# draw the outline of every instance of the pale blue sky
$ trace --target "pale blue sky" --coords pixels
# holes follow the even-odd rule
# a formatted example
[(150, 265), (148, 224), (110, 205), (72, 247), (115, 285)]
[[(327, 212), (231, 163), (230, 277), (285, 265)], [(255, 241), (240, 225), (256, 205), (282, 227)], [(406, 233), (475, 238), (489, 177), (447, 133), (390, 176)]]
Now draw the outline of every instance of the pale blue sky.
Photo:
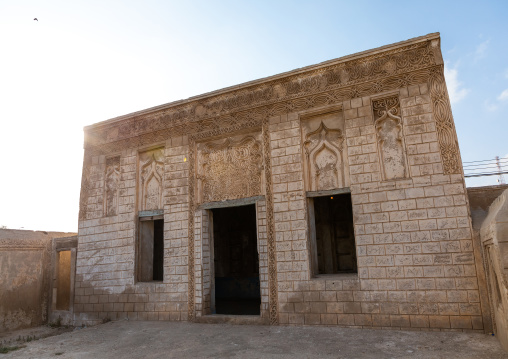
[[(77, 231), (78, 206), (82, 160), (83, 126), (135, 111), (380, 46), (435, 32), (441, 33), (447, 80), (463, 161), (488, 159), (508, 155), (508, 1), (253, 1), (44, 1), (0, 0), (0, 150), (2, 161), (0, 184), (0, 224), (13, 228)], [(470, 185), (495, 184), (496, 177), (468, 181)]]

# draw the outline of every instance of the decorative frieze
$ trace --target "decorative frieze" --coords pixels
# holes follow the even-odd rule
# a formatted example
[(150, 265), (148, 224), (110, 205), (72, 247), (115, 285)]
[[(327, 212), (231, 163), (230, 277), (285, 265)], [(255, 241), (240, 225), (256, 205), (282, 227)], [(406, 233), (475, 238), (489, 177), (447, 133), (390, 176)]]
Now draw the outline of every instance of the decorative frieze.
[(384, 79), (393, 77), (398, 87), (406, 86), (414, 81), (413, 76), (405, 73), (417, 71), (435, 65), (438, 48), (432, 45), (432, 40), (427, 40), (353, 60), (338, 62), (283, 78), (245, 88), (198, 100), (151, 113), (131, 117), (118, 124), (114, 124), (104, 127), (88, 130), (85, 143), (86, 148), (127, 139), (146, 134), (151, 134), (164, 129), (184, 127), (193, 132), (197, 130), (191, 123), (201, 122), (201, 127), (209, 119), (232, 115), (239, 112), (252, 110), (294, 100), (297, 107), (302, 107), (298, 99), (335, 90), (342, 88), (346, 89), (344, 96), (351, 98), (361, 96), (364, 91), (366, 81), (370, 83), (368, 87), (372, 87), (375, 93), (387, 88)]

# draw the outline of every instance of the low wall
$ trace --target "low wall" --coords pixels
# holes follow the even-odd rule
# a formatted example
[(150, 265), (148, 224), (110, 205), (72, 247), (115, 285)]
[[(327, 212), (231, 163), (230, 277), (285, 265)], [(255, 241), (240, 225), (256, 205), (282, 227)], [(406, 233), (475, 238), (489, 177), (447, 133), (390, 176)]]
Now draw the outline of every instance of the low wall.
[(51, 239), (74, 234), (72, 233), (31, 231), (22, 230), (0, 229), (0, 332), (9, 331), (43, 324), (47, 321), (50, 296), (51, 258)]

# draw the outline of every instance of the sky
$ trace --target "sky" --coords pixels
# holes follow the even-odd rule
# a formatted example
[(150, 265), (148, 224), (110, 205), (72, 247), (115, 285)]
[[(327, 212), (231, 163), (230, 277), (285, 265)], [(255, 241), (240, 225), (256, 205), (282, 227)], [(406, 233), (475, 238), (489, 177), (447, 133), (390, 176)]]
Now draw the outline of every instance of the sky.
[[(60, 231), (77, 231), (83, 150), (83, 127), (121, 115), (241, 83), (434, 32), (440, 32), (446, 78), (463, 161), (491, 160), (496, 156), (508, 158), (508, 1), (319, 1), (245, 0), (115, 1), (54, 1), (0, 0), (0, 227)], [(494, 185), (499, 177), (493, 176), (467, 180), (468, 186)]]

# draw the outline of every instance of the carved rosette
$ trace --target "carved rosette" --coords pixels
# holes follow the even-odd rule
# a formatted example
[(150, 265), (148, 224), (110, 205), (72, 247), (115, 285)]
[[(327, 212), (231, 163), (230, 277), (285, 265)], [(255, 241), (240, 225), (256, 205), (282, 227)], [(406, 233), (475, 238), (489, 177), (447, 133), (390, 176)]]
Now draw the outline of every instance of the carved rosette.
[(461, 162), (458, 143), (453, 118), (442, 67), (436, 67), (431, 72), (429, 82), (431, 99), (434, 117), (436, 124), (438, 139), (443, 165), (444, 174), (457, 174), (462, 172)]
[(329, 129), (322, 120), (317, 129), (307, 134), (303, 145), (305, 152), (307, 164), (307, 178), (311, 191), (326, 190), (345, 187), (345, 182), (343, 147), (344, 137), (340, 129)]
[(120, 171), (120, 158), (118, 155), (117, 157), (107, 158), (106, 161), (105, 186), (105, 199), (104, 211), (106, 216), (113, 216), (118, 214), (119, 193)]
[(402, 133), (402, 120), (400, 116), (400, 104), (398, 95), (385, 98), (373, 100), (372, 104), (375, 122), (374, 123), (376, 131), (380, 164), (381, 169), (384, 180), (390, 180), (408, 178), (408, 173), (405, 149)]
[(144, 152), (139, 154), (139, 180), (140, 210), (151, 210), (162, 209), (162, 189), (164, 169), (164, 150), (162, 149), (153, 150)]
[(201, 202), (208, 202), (221, 201), (256, 196), (262, 194), (262, 182), (263, 160), (261, 143), (252, 136), (247, 136), (237, 141), (229, 138), (217, 143), (210, 143), (200, 146), (199, 155), (199, 173), (198, 178), (200, 182)]

